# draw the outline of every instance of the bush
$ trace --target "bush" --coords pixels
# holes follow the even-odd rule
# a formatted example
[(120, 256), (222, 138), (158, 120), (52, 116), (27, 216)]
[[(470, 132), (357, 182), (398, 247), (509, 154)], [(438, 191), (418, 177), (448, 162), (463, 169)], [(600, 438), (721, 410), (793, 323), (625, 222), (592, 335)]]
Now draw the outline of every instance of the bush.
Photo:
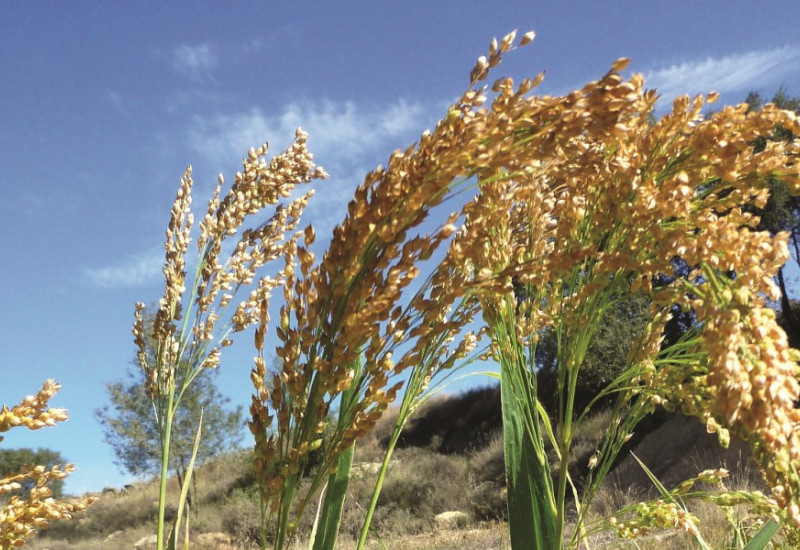
[(240, 489), (235, 489), (227, 498), (224, 505), (221, 509), (221, 529), (231, 536), (237, 545), (245, 545), (259, 543), (261, 537), (260, 528), (261, 523), (260, 500), (256, 491), (247, 491)]
[(451, 510), (464, 510), (468, 505), (464, 488), (468, 485), (469, 479), (466, 458), (459, 456), (449, 456), (422, 449), (408, 449), (397, 453), (397, 462), (390, 470), (378, 502), (379, 506), (391, 506), (403, 509), (425, 518), (432, 519), (435, 514)]
[(474, 518), (482, 520), (507, 520), (507, 505), (505, 491), (505, 470), (502, 431), (496, 431), (485, 446), (475, 451), (471, 454), (469, 463), (470, 483), (469, 498), (470, 510)]

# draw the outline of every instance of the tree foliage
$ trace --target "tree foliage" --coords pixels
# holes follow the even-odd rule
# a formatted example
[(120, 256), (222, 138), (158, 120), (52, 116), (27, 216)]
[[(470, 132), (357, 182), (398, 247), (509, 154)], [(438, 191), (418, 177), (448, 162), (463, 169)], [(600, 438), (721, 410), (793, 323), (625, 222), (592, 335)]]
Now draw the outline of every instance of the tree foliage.
[[(146, 395), (143, 378), (139, 371), (129, 370), (127, 380), (107, 383), (110, 405), (96, 411), (96, 416), (104, 428), (106, 442), (111, 445), (116, 456), (116, 463), (126, 471), (137, 476), (157, 473), (160, 469), (161, 454), (158, 428), (152, 413), (152, 406)], [(234, 447), (240, 438), (243, 424), (242, 407), (227, 411), (224, 407), (230, 400), (220, 394), (215, 386), (210, 372), (202, 372), (185, 393), (173, 429), (171, 448), (171, 469), (183, 480), (190, 459), (201, 410), (203, 411), (203, 435), (198, 453), (197, 462), (202, 462)]]
[[(144, 374), (140, 368), (128, 369), (127, 379), (106, 384), (110, 404), (94, 412), (103, 427), (106, 441), (113, 448), (118, 466), (132, 474), (138, 476), (158, 473), (161, 468), (161, 442), (157, 419), (153, 413), (153, 405), (147, 394)], [(191, 457), (193, 446), (202, 411), (202, 437), (196, 460), (200, 463), (235, 447), (242, 435), (244, 421), (241, 405), (232, 410), (224, 408), (231, 400), (220, 394), (214, 383), (214, 372), (206, 369), (200, 372), (184, 392), (174, 422), (170, 444), (170, 469), (176, 473), (182, 486)], [(148, 342), (148, 353), (155, 353), (153, 344)]]

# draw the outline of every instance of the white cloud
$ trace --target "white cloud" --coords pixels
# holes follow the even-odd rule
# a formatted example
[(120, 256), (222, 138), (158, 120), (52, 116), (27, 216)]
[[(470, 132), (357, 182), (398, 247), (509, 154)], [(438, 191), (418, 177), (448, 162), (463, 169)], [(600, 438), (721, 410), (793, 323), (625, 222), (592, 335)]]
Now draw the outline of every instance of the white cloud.
[(709, 57), (687, 61), (667, 67), (644, 72), (647, 87), (657, 89), (664, 99), (670, 100), (680, 95), (702, 93), (716, 91), (722, 94), (730, 92), (740, 92), (779, 82), (782, 77), (797, 70), (797, 63), (800, 59), (800, 45), (790, 45), (770, 49), (749, 51), (715, 58)]
[[(239, 167), (238, 160), (243, 158), (250, 147), (256, 147), (268, 141), (271, 147), (269, 155), (283, 150), (291, 144), (297, 127), (302, 127), (309, 135), (308, 146), (316, 164), (323, 167), (332, 176), (329, 182), (314, 184), (316, 194), (306, 213), (306, 219), (312, 221), (319, 235), (328, 234), (334, 224), (341, 221), (346, 213), (346, 205), (356, 185), (361, 182), (368, 171), (380, 163), (385, 163), (393, 150), (404, 148), (417, 139), (425, 128), (437, 119), (421, 103), (399, 100), (387, 105), (363, 106), (352, 101), (339, 102), (322, 100), (320, 101), (293, 101), (273, 114), (267, 114), (258, 107), (247, 111), (195, 117), (189, 132), (187, 143), (201, 161), (194, 166), (226, 172), (224, 167)], [(202, 168), (195, 172), (200, 175)]]
[(177, 47), (173, 52), (173, 67), (178, 71), (196, 80), (200, 80), (209, 75), (211, 70), (215, 67), (217, 60), (216, 56), (212, 53), (211, 48), (208, 44), (195, 45), (197, 46), (184, 45)]
[(250, 147), (257, 146), (268, 140), (282, 149), (290, 143), (297, 127), (302, 127), (309, 135), (309, 148), (318, 162), (330, 171), (358, 164), (365, 155), (383, 152), (386, 157), (392, 149), (406, 145), (404, 141), (394, 143), (387, 151), (387, 143), (419, 134), (424, 128), (424, 123), (427, 119), (425, 109), (419, 104), (401, 100), (387, 106), (363, 108), (351, 101), (339, 102), (324, 100), (319, 102), (291, 102), (275, 115), (268, 115), (258, 108), (236, 114), (218, 114), (208, 117), (197, 116), (190, 131), (189, 144), (197, 152), (217, 164), (228, 163), (243, 156)]
[(94, 268), (87, 268), (83, 270), (85, 276), (92, 284), (104, 288), (126, 288), (142, 286), (159, 282), (164, 261), (164, 252), (154, 252), (129, 257), (118, 264)]

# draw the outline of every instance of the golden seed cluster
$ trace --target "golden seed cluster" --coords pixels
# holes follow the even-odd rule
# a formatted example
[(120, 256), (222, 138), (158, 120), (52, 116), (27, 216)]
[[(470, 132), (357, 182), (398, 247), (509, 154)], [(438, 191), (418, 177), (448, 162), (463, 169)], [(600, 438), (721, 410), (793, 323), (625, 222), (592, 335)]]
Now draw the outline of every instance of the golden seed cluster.
[[(701, 109), (716, 96), (676, 99), (672, 112), (653, 124), (650, 117), (656, 97), (637, 74), (625, 82), (618, 73), (627, 63), (621, 59), (605, 77), (563, 97), (527, 96), (528, 85), (515, 89), (510, 79), (499, 79), (492, 88), (495, 96), (489, 108), (471, 110), (462, 103), (451, 109), (461, 134), (471, 139), (463, 159), (478, 178), (479, 193), (462, 213), (464, 221), (450, 248), (451, 263), (462, 273), (455, 278), (478, 294), (485, 319), (494, 327), (511, 305), (517, 305), (515, 342), (492, 335), (495, 353), (505, 353), (500, 347), (534, 342), (542, 330), (556, 323), (578, 332), (599, 310), (597, 297), (604, 292), (643, 292), (650, 297), (653, 322), (639, 346), (632, 348), (634, 364), (642, 364), (642, 381), (654, 401), (681, 407), (685, 413), (699, 416), (725, 442), (731, 432), (748, 441), (776, 501), (800, 526), (800, 494), (798, 422), (798, 358), (764, 301), (777, 291), (771, 279), (788, 258), (787, 235), (757, 231), (753, 208), (764, 207), (769, 195), (769, 177), (781, 179), (793, 193), (800, 192), (800, 179), (795, 161), (800, 143), (772, 142), (761, 152), (753, 144), (780, 125), (800, 136), (796, 115), (770, 107), (753, 113), (746, 106), (728, 107), (705, 118)], [(703, 330), (693, 357), (670, 365), (658, 359), (664, 327), (674, 304), (694, 311)], [(694, 269), (690, 276), (654, 288), (653, 280), (674, 275), (676, 257)], [(565, 368), (580, 369), (581, 354), (575, 351)], [(529, 293), (520, 304), (513, 285), (524, 285)]]
[[(224, 179), (220, 177), (203, 219), (199, 225), (197, 272), (187, 285), (186, 258), (190, 245), (194, 217), (190, 207), (193, 184), (191, 168), (187, 169), (172, 207), (166, 235), (165, 290), (151, 327), (145, 326), (143, 303), (137, 304), (133, 329), (138, 361), (146, 376), (149, 397), (156, 400), (170, 394), (175, 386), (175, 371), (183, 365), (191, 371), (219, 366), (222, 348), (231, 344), (230, 333), (242, 331), (257, 321), (261, 303), (269, 298), (270, 291), (281, 283), (283, 274), (256, 276), (260, 269), (284, 256), (298, 237), (294, 234), (311, 192), (284, 204), (279, 201), (288, 197), (297, 185), (328, 177), (323, 170), (314, 166), (312, 157), (306, 147), (307, 135), (299, 128), (292, 146), (267, 161), (268, 145), (251, 149), (227, 194), (220, 198)], [(250, 228), (243, 227), (246, 221), (269, 207), (275, 207), (274, 213), (267, 219)], [(240, 302), (230, 316), (223, 315), (240, 289), (250, 289), (247, 299)], [(155, 357), (148, 357), (147, 341), (157, 342)], [(238, 239), (227, 254), (223, 243), (238, 235)]]
[(66, 409), (48, 408), (48, 401), (60, 390), (60, 385), (52, 380), (47, 380), (37, 394), (25, 397), (22, 402), (9, 409), (5, 404), (0, 409), (0, 433), (5, 432), (14, 427), (21, 426), (34, 430), (53, 426), (58, 422), (66, 421), (68, 417)]
[[(733, 508), (739, 506), (746, 506), (757, 516), (754, 522), (757, 526), (763, 525), (765, 518), (774, 518), (779, 521), (779, 509), (775, 501), (766, 497), (760, 491), (746, 491), (728, 490), (722, 481), (729, 476), (727, 470), (718, 470), (707, 470), (690, 479), (684, 481), (663, 498), (633, 505), (619, 512), (608, 520), (608, 524), (620, 538), (633, 539), (650, 534), (653, 530), (678, 528), (693, 536), (699, 536), (698, 520), (689, 510), (684, 501), (705, 501), (723, 508)], [(698, 491), (695, 486), (699, 483), (716, 486), (714, 491)]]
[[(756, 154), (752, 143), (778, 125), (798, 131), (794, 115), (772, 108), (750, 113), (742, 106), (724, 109), (704, 119), (702, 97), (676, 99), (671, 113), (652, 124), (650, 115), (657, 97), (637, 74), (626, 81), (618, 74), (628, 62), (620, 59), (604, 77), (562, 97), (529, 95), (541, 78), (526, 80), (517, 88), (509, 78), (498, 79), (490, 88), (478, 86), (514, 43), (514, 34), (493, 45), (471, 73), (471, 86), (433, 131), (424, 133), (416, 145), (392, 155), (387, 166), (371, 172), (359, 188), (318, 267), (308, 249), (294, 242), (286, 257), (284, 302), (278, 327), (280, 370), (270, 376), (262, 358), (254, 370), (253, 429), (257, 440), (256, 461), (268, 501), (276, 497), (287, 478), (302, 469), (304, 455), (320, 440), (331, 401), (356, 383), (363, 397), (354, 407), (350, 423), (335, 440), (341, 450), (369, 430), (399, 389), (390, 377), (420, 361), (431, 342), (444, 333), (455, 339), (464, 324), (447, 325), (447, 310), (460, 299), (469, 299), (469, 313), (459, 322), (469, 322), (480, 309), (489, 322), (516, 301), (514, 282), (533, 289), (516, 317), (519, 343), (535, 340), (541, 330), (557, 321), (576, 328), (585, 323), (598, 292), (622, 281), (633, 282), (632, 291), (650, 294), (654, 321), (632, 359), (645, 365), (641, 381), (657, 402), (672, 403), (701, 418), (724, 439), (730, 431), (748, 440), (759, 458), (776, 499), (800, 523), (791, 495), (796, 495), (796, 414), (790, 404), (798, 395), (793, 355), (762, 301), (774, 291), (770, 279), (787, 258), (785, 235), (772, 236), (754, 229), (758, 221), (746, 205), (763, 206), (768, 198), (767, 176), (780, 176), (794, 192), (800, 191), (800, 179), (790, 159), (799, 152), (792, 142), (773, 143)], [(667, 367), (655, 364), (669, 308), (676, 304), (693, 309), (704, 326), (704, 361)], [(410, 233), (455, 189), (454, 182), (477, 178), (476, 198), (429, 236)], [(415, 296), (406, 309), (398, 305), (403, 292), (419, 274), (418, 264), (448, 240), (446, 256), (433, 271), (431, 293)], [(697, 269), (690, 277), (656, 289), (652, 283), (659, 275), (672, 275), (676, 256)], [(391, 353), (398, 342), (411, 339), (410, 350), (396, 360)], [(265, 435), (276, 418), (276, 432)], [(363, 361), (363, 372), (352, 367)]]
[(654, 529), (675, 528), (679, 529), (694, 537), (699, 534), (697, 517), (675, 502), (671, 501), (658, 500), (652, 502), (636, 504), (633, 518), (626, 521), (618, 522), (612, 517), (612, 524), (621, 538), (633, 539), (647, 535)]
[[(91, 497), (68, 501), (60, 501), (53, 498), (48, 483), (57, 479), (63, 479), (74, 470), (74, 465), (68, 464), (63, 467), (27, 466), (17, 473), (5, 478), (0, 478), (0, 548), (10, 548), (24, 545), (25, 540), (48, 526), (50, 521), (58, 519), (70, 519), (97, 499)], [(51, 380), (47, 380), (37, 394), (23, 399), (21, 403), (9, 409), (5, 404), (0, 411), (0, 434), (14, 427), (23, 426), (33, 430), (55, 425), (55, 423), (67, 420), (67, 412), (63, 409), (48, 408), (48, 402), (60, 388), (59, 384)], [(23, 482), (33, 482), (33, 487), (24, 495), (20, 494)]]
[[(21, 547), (26, 539), (36, 534), (39, 530), (47, 528), (51, 520), (73, 519), (75, 514), (86, 509), (96, 498), (92, 497), (68, 501), (58, 501), (52, 497), (52, 492), (47, 485), (51, 480), (62, 479), (74, 470), (74, 466), (68, 464), (62, 469), (58, 465), (48, 469), (42, 466), (29, 467), (18, 474), (5, 479), (0, 479), (0, 498), (4, 498), (5, 503), (0, 509), (0, 548)], [(22, 481), (34, 481), (34, 485), (26, 495), (22, 496), (18, 494)]]

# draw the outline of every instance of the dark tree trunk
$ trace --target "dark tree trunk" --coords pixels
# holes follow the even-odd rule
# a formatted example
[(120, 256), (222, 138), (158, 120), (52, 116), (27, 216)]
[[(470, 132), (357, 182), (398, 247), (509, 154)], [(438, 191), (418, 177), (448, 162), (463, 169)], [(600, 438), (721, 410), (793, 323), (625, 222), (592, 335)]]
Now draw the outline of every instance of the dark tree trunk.
[(780, 301), (784, 327), (792, 347), (796, 347), (800, 346), (800, 332), (795, 314), (792, 310), (791, 301), (789, 297), (784, 275), (782, 266), (777, 273), (778, 284), (781, 295)]

